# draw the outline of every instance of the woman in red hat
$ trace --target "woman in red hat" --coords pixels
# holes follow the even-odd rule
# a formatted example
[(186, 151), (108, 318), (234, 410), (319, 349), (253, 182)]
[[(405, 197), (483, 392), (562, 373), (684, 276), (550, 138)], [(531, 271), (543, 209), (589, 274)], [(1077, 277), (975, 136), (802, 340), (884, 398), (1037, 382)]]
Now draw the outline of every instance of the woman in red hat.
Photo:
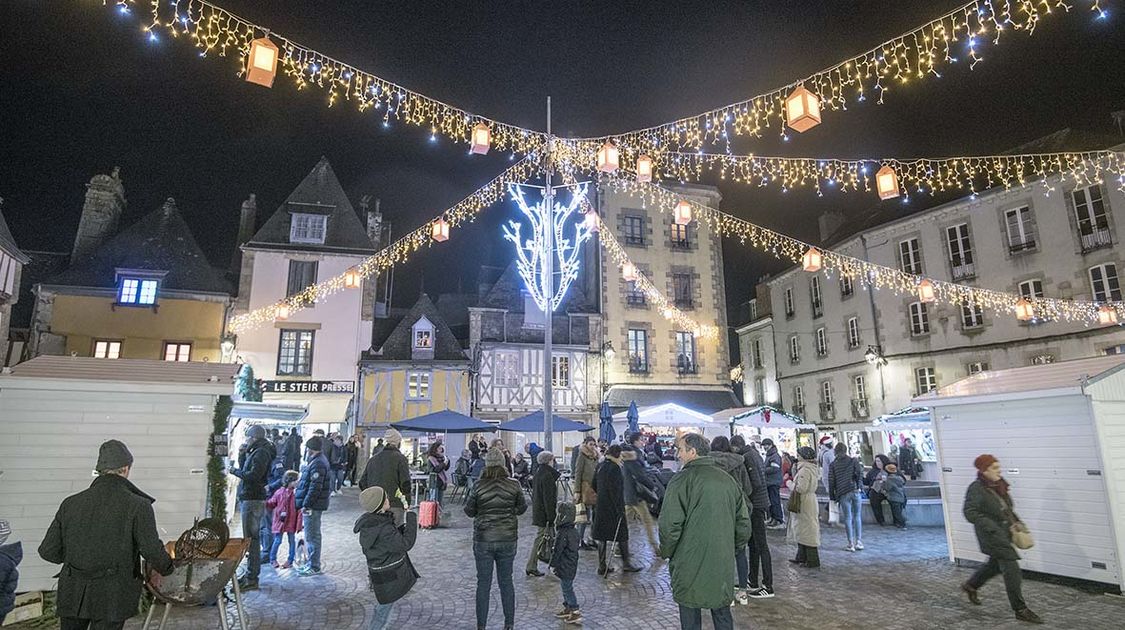
[(1022, 578), (1018, 562), (1019, 556), (1012, 542), (1014, 529), (1025, 527), (1013, 510), (1013, 502), (1009, 492), (1009, 484), (1003, 479), (1001, 466), (997, 458), (989, 454), (982, 454), (975, 459), (974, 465), (978, 471), (977, 478), (968, 488), (963, 509), (964, 516), (974, 527), (981, 551), (989, 557), (988, 562), (981, 566), (961, 587), (973, 605), (981, 605), (978, 590), (992, 577), (1002, 573), (1010, 604), (1017, 619), (1031, 623), (1042, 624), (1042, 619), (1028, 608), (1022, 596), (1021, 582)]

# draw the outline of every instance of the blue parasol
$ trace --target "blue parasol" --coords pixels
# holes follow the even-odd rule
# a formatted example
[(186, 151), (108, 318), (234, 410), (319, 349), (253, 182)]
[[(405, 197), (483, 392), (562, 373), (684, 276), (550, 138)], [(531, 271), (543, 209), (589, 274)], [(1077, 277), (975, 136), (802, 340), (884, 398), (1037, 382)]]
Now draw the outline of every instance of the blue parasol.
[[(542, 410), (499, 424), (496, 428), (501, 431), (530, 432), (544, 433), (544, 414)], [(584, 423), (565, 418), (557, 414), (553, 416), (552, 428), (554, 432), (585, 431), (591, 431), (594, 427)]]
[(639, 412), (635, 402), (632, 400), (626, 414), (628, 430), (630, 434), (640, 433), (639, 424)]
[(609, 407), (608, 402), (602, 402), (599, 413), (600, 420), (599, 433), (599, 438), (606, 443), (612, 443), (616, 438), (616, 433), (613, 426), (612, 419), (612, 415)]

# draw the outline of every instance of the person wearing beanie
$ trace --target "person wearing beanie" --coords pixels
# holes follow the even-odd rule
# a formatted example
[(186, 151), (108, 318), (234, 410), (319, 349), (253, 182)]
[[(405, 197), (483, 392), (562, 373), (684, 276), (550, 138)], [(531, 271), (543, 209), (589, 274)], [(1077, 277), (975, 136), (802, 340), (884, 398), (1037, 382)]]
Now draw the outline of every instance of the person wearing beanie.
[(263, 544), (262, 525), (266, 515), (266, 502), (269, 497), (267, 487), (271, 466), (277, 455), (275, 446), (266, 436), (265, 428), (261, 425), (253, 425), (246, 430), (247, 443), (245, 451), (240, 453), (238, 467), (229, 469), (230, 474), (240, 479), (237, 495), (242, 521), (242, 534), (250, 540), (250, 547), (247, 553), (247, 567), (240, 581), (239, 587), (245, 591), (258, 589)]
[[(658, 553), (659, 545), (657, 525), (652, 513), (650, 506), (659, 506), (665, 489), (658, 484), (642, 450), (646, 438), (640, 431), (627, 434), (625, 443), (621, 445), (621, 464), (623, 480), (623, 496), (627, 520), (635, 520), (641, 523), (654, 554)], [(624, 561), (626, 572), (641, 569), (630, 561)], [(630, 558), (630, 550), (622, 545), (623, 558)]]
[(894, 526), (901, 529), (906, 529), (906, 519), (905, 514), (907, 499), (906, 480), (894, 462), (885, 464), (884, 471), (882, 490), (891, 508)]
[(133, 464), (133, 456), (124, 444), (116, 440), (109, 440), (101, 445), (96, 466), (98, 474), (88, 489), (66, 498), (61, 504), (38, 549), (39, 556), (48, 563), (63, 565), (58, 577), (56, 611), (62, 628), (122, 628), (126, 620), (136, 614), (144, 580), (138, 570), (142, 556), (150, 568), (163, 575), (172, 574), (173, 562), (159, 537), (153, 508), (154, 498), (144, 493), (128, 480)]
[(15, 593), (18, 583), (19, 573), (17, 568), (23, 558), (22, 544), (18, 542), (6, 544), (11, 532), (10, 524), (5, 520), (0, 520), (0, 624), (2, 624), (7, 614), (14, 610), (15, 600)]
[[(267, 502), (267, 507), (271, 511), (270, 538), (271, 543), (267, 561), (276, 569), (289, 569), (294, 561), (295, 551), (295, 535), (303, 529), (302, 511), (297, 508), (296, 501), (296, 488), (299, 477), (298, 471), (289, 470), (284, 473), (280, 485)], [(279, 565), (277, 557), (283, 538), (287, 538), (288, 544), (288, 560), (284, 563)]]
[(403, 526), (396, 526), (393, 515), (389, 512), (390, 500), (382, 487), (376, 485), (365, 489), (360, 494), (360, 503), (364, 513), (356, 521), (352, 532), (358, 534), (359, 543), (367, 564), (369, 576), (369, 586), (376, 598), (370, 630), (381, 630), (387, 627), (395, 603), (410, 591), (419, 577), (408, 555), (417, 540), (418, 516), (414, 511), (406, 512)]
[(558, 480), (561, 475), (554, 467), (554, 457), (551, 452), (540, 449), (536, 455), (537, 467), (532, 480), (532, 525), (538, 528), (525, 569), (526, 576), (542, 577), (546, 574), (538, 570), (541, 547), (552, 544), (552, 532), (557, 513), (556, 509), (558, 497)]
[(582, 621), (580, 609), (573, 586), (576, 575), (579, 557), (580, 537), (575, 527), (576, 515), (576, 505), (569, 502), (558, 503), (555, 525), (556, 533), (549, 565), (560, 581), (563, 603), (562, 609), (554, 615), (564, 622), (573, 625), (580, 625)]
[(787, 541), (797, 544), (797, 554), (790, 562), (808, 568), (816, 568), (820, 566), (819, 550), (820, 538), (820, 528), (816, 493), (820, 472), (817, 462), (817, 454), (812, 447), (802, 446), (797, 450), (798, 460), (794, 477), (789, 483), (790, 493), (790, 520)]
[(1026, 526), (1014, 511), (1014, 502), (1009, 491), (1010, 486), (1003, 476), (999, 460), (991, 454), (983, 454), (974, 459), (974, 466), (977, 470), (977, 478), (968, 486), (963, 508), (963, 513), (967, 521), (973, 525), (981, 552), (988, 556), (988, 561), (979, 567), (968, 580), (961, 585), (961, 589), (973, 605), (981, 605), (979, 590), (988, 580), (1002, 574), (1010, 605), (1018, 620), (1040, 625), (1044, 621), (1028, 608), (1022, 594), (1022, 577), (1018, 561), (1020, 557), (1012, 541), (1014, 531), (1028, 531)]
[(485, 628), (491, 603), (491, 584), (494, 571), (499, 586), (506, 630), (512, 630), (515, 622), (515, 594), (513, 582), (513, 565), (517, 550), (518, 532), (518, 516), (526, 512), (528, 505), (523, 491), (518, 482), (509, 476), (504, 452), (497, 446), (488, 449), (484, 457), (485, 468), (470, 492), (464, 507), (465, 514), (474, 520), (473, 551), (477, 569), (477, 580), (475, 602), (476, 625), (479, 630)]
[(396, 430), (388, 427), (383, 436), (384, 448), (367, 461), (364, 472), (359, 481), (361, 491), (377, 485), (385, 491), (390, 502), (390, 512), (394, 515), (396, 525), (404, 524), (405, 507), (403, 501), (398, 495), (409, 498), (411, 491), (409, 462), (400, 450), (402, 435)]
[(785, 517), (780, 494), (780, 489), (783, 482), (783, 475), (782, 458), (773, 440), (765, 437), (761, 442), (763, 448), (764, 476), (769, 502), (769, 519), (766, 524), (767, 529), (780, 529), (784, 527)]
[(308, 564), (298, 569), (298, 574), (302, 576), (321, 574), (322, 535), (321, 526), (323, 512), (329, 509), (331, 493), (331, 470), (330, 465), (324, 453), (325, 439), (321, 436), (315, 435), (305, 442), (309, 460), (302, 469), (295, 491), (295, 507), (301, 510), (308, 554)]

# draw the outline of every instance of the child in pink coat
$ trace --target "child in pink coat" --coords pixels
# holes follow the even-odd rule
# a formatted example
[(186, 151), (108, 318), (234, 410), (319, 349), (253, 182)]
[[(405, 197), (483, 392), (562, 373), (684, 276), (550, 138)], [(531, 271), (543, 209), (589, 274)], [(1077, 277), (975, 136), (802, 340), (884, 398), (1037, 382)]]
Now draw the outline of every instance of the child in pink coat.
[[(284, 475), (282, 485), (267, 502), (267, 507), (273, 510), (273, 518), (271, 528), (273, 535), (273, 541), (269, 556), (272, 567), (285, 569), (290, 568), (293, 562), (295, 553), (295, 534), (303, 529), (301, 510), (296, 508), (295, 489), (300, 475), (297, 471), (289, 470)], [(276, 558), (284, 535), (288, 538), (288, 560), (283, 564), (279, 566)]]

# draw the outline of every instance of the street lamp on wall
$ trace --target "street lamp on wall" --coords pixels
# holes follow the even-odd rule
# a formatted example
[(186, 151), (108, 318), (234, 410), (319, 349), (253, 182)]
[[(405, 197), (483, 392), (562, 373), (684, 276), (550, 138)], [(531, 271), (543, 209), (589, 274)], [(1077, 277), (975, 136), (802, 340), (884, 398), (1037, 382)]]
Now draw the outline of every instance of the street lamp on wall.
[(611, 341), (608, 341), (602, 344), (602, 353), (606, 360), (613, 360), (616, 354), (616, 352)]
[(223, 336), (220, 346), (221, 352), (221, 363), (233, 363), (236, 344), (236, 337), (232, 335)]
[(879, 349), (875, 346), (869, 346), (864, 355), (865, 360), (870, 364), (877, 367), (881, 367), (886, 365), (887, 361), (881, 354)]

